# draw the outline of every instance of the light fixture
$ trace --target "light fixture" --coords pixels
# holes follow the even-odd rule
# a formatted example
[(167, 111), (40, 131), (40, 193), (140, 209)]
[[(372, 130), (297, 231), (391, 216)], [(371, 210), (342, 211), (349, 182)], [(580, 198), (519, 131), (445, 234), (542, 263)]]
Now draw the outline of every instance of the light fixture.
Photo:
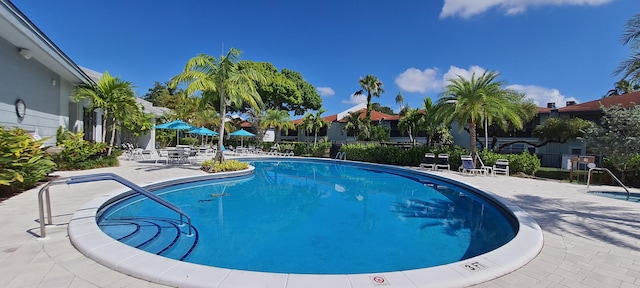
[(18, 53), (26, 59), (28, 59), (32, 58), (32, 55), (29, 49), (23, 48), (19, 48), (19, 49)]

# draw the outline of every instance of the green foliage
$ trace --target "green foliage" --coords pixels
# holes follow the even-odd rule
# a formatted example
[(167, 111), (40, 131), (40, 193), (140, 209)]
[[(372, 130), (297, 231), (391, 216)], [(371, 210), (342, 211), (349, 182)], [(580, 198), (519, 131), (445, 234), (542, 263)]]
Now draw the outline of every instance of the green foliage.
[(331, 142), (326, 139), (324, 140), (319, 142), (318, 141), (316, 146), (311, 149), (311, 155), (314, 157), (329, 157), (329, 154), (331, 146)]
[(568, 140), (578, 138), (584, 136), (584, 131), (590, 128), (592, 124), (592, 122), (579, 118), (564, 119), (556, 118), (550, 118), (541, 125), (535, 128), (533, 132), (534, 135), (544, 141), (560, 143), (564, 143)]
[[(366, 144), (355, 143), (342, 145), (340, 151), (346, 153), (348, 160), (394, 165), (403, 166), (418, 166), (424, 159), (424, 154), (428, 152), (436, 154), (449, 154), (449, 163), (454, 171), (461, 165), (461, 156), (470, 154), (468, 150), (458, 146), (447, 146), (436, 148), (429, 148), (422, 146), (405, 149), (397, 146), (386, 146), (372, 143)], [(521, 172), (532, 176), (540, 166), (540, 159), (535, 156), (527, 152), (517, 155), (507, 155), (484, 151), (480, 153), (482, 160), (486, 166), (490, 166), (494, 164), (497, 159), (507, 159), (510, 163), (510, 173), (516, 173)]]
[(229, 160), (221, 162), (216, 161), (213, 159), (209, 159), (211, 160), (206, 160), (201, 163), (201, 170), (205, 171), (209, 173), (227, 172), (243, 170), (247, 169), (249, 165), (248, 163), (242, 162), (235, 160)]
[(384, 142), (388, 142), (390, 138), (390, 130), (388, 127), (382, 126), (372, 126), (370, 127), (371, 135), (370, 139), (371, 141)]
[(187, 137), (183, 138), (180, 138), (180, 145), (185, 145), (196, 146), (200, 144), (201, 142), (201, 140), (197, 138), (191, 137)]
[(43, 151), (41, 147), (45, 139), (35, 141), (28, 132), (20, 128), (8, 129), (0, 126), (0, 193), (12, 193), (29, 189), (55, 169), (56, 165)]
[(634, 170), (634, 166), (632, 161), (640, 152), (640, 119), (640, 106), (634, 106), (630, 108), (624, 108), (620, 106), (607, 107), (602, 107), (604, 115), (601, 120), (601, 126), (593, 126), (585, 132), (585, 139), (589, 146), (602, 154), (610, 167), (622, 174), (621, 181), (625, 182), (626, 174)]
[(541, 164), (540, 160), (535, 154), (531, 154), (527, 151), (525, 151), (520, 154), (501, 154), (490, 151), (483, 150), (479, 154), (485, 166), (490, 166), (494, 165), (497, 159), (507, 159), (509, 162), (509, 169), (511, 174), (520, 173), (520, 172), (529, 175), (535, 175)]
[(111, 167), (120, 165), (117, 158), (122, 152), (116, 149), (110, 156), (108, 153), (108, 148), (107, 144), (100, 142), (96, 143), (84, 140), (84, 132), (73, 133), (69, 131), (58, 129), (58, 146), (62, 148), (62, 152), (52, 155), (54, 161), (61, 170), (81, 170), (98, 168), (103, 167)]

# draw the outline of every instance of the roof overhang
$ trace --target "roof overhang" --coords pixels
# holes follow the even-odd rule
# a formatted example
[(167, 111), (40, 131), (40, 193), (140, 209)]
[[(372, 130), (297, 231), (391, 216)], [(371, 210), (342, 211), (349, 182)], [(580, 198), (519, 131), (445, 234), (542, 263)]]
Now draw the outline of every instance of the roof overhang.
[(16, 7), (9, 0), (0, 0), (0, 36), (16, 46), (16, 54), (21, 49), (28, 49), (31, 57), (61, 76), (64, 79), (73, 83), (91, 83), (91, 79), (66, 55)]

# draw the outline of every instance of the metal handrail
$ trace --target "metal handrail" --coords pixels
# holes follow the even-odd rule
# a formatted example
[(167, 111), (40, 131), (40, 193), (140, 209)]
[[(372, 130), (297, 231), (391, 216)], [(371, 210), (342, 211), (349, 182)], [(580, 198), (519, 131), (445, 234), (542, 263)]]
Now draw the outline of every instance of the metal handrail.
[(595, 170), (605, 171), (609, 173), (609, 174), (620, 186), (624, 188), (627, 193), (627, 202), (629, 199), (631, 194), (627, 187), (608, 169), (606, 168), (592, 167), (594, 168), (590, 168), (588, 172), (587, 186), (588, 190), (590, 186), (590, 181), (592, 178), (592, 171)]
[(336, 156), (335, 157), (336, 160), (346, 160), (346, 152), (337, 152)]
[[(108, 180), (112, 180), (130, 188), (135, 192), (144, 196), (179, 214), (180, 216), (180, 225), (184, 225), (183, 217), (188, 220), (188, 236), (192, 236), (192, 224), (190, 216), (185, 213), (178, 207), (143, 188), (113, 173), (100, 173), (96, 174), (73, 176), (53, 181), (46, 184), (41, 189), (38, 196), (39, 204), (39, 212), (41, 233), (40, 238), (46, 238), (46, 233), (44, 217), (44, 205), (46, 204), (48, 220), (47, 224), (52, 225), (52, 218), (49, 191), (49, 187), (58, 184), (74, 184), (91, 182)], [(46, 203), (42, 200), (43, 193), (46, 197)]]

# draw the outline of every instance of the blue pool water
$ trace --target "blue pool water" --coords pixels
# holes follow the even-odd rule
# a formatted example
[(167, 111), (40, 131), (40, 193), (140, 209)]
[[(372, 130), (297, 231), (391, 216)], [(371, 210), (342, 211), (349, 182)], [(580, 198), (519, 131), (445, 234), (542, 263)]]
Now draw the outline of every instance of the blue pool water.
[(175, 213), (147, 199), (137, 196), (130, 196), (105, 206), (98, 215), (98, 224), (105, 233), (129, 245), (157, 254), (180, 260), (217, 267), (255, 271), (306, 274), (348, 274), (384, 272), (423, 268), (456, 262), (488, 252), (510, 241), (517, 231), (517, 225), (509, 215), (490, 201), (470, 191), (466, 186), (406, 169), (389, 168), (381, 166), (343, 162), (300, 160), (271, 160), (250, 160), (255, 169), (255, 175), (231, 179), (212, 180), (181, 184), (155, 191), (158, 195), (175, 204), (191, 216), (196, 232), (194, 237), (186, 237), (186, 227), (179, 225)]

